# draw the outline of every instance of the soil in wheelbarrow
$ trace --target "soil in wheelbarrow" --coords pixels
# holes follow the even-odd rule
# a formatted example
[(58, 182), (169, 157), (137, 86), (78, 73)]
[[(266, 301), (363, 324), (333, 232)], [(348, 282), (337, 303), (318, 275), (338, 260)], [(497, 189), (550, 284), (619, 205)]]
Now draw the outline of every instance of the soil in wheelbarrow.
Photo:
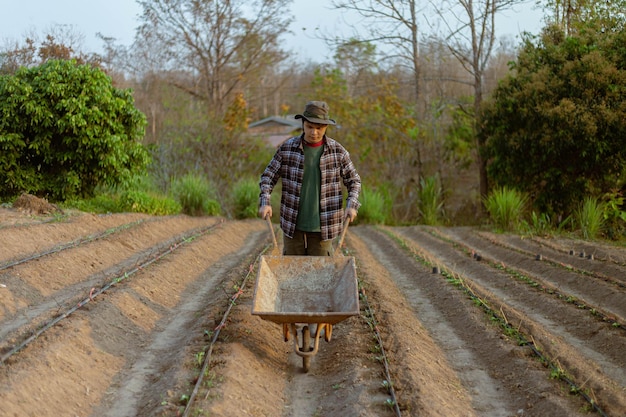
[[(527, 349), (505, 334), (467, 295), (434, 274), (382, 232), (363, 226), (352, 227), (346, 237), (346, 253), (356, 258), (358, 275), (366, 298), (361, 301), (361, 314), (335, 324), (330, 343), (322, 341), (308, 373), (302, 372), (302, 361), (284, 339), (281, 326), (250, 314), (258, 254), (270, 244), (265, 221), (233, 221), (219, 218), (155, 217), (136, 214), (97, 215), (75, 212), (33, 214), (5, 207), (0, 210), (0, 266), (22, 261), (0, 271), (0, 354), (4, 355), (13, 347), (110, 280), (124, 278), (6, 360), (0, 367), (0, 416), (182, 416), (214, 334), (220, 332), (211, 352), (211, 362), (187, 415), (234, 416), (397, 416), (394, 400), (403, 416), (588, 416), (590, 407)], [(556, 359), (603, 408), (607, 415), (619, 416), (624, 402), (623, 360), (624, 338), (620, 330), (560, 300), (566, 309), (545, 309), (558, 303), (542, 292), (519, 301), (520, 286), (509, 284), (496, 292), (529, 318), (516, 325), (534, 322), (534, 312), (559, 326), (541, 328), (536, 337), (563, 348)], [(443, 264), (464, 265), (457, 247), (447, 243), (436, 247), (416, 231), (391, 229), (415, 245), (426, 245)], [(516, 237), (492, 237), (501, 244), (481, 247), (482, 255), (496, 258), (520, 254)], [(533, 260), (537, 275), (551, 283), (572, 273)], [(579, 243), (562, 239), (549, 245), (539, 242), (547, 259)], [(623, 264), (595, 259), (594, 269), (605, 265), (606, 274), (616, 278)], [(493, 275), (469, 258), (467, 279)], [(623, 249), (602, 245), (602, 252), (612, 259), (623, 259)], [(602, 308), (611, 312), (609, 292), (623, 293), (618, 284), (606, 289)], [(173, 252), (144, 266), (143, 262), (168, 247)], [(457, 231), (451, 235), (459, 242), (478, 244)], [(107, 232), (105, 236), (88, 242), (82, 239)], [(364, 309), (367, 304), (375, 314), (375, 322)], [(565, 348), (569, 341), (576, 342), (577, 350)], [(595, 339), (604, 334), (604, 344)], [(394, 396), (386, 388), (392, 383)], [(138, 271), (126, 276), (138, 264)]]

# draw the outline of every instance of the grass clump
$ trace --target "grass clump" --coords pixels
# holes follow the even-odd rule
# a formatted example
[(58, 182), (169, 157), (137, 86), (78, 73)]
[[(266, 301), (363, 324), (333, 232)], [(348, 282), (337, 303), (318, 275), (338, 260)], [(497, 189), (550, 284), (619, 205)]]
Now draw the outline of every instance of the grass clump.
[(484, 200), (485, 208), (489, 214), (491, 219), (499, 230), (506, 231), (517, 231), (520, 226), (527, 201), (527, 198), (520, 192), (514, 189), (510, 189), (506, 187), (493, 190)]
[(238, 219), (255, 218), (258, 212), (258, 205), (260, 189), (257, 180), (250, 178), (240, 179), (234, 186), (233, 191), (233, 211), (234, 217)]
[(216, 216), (221, 214), (221, 207), (215, 198), (214, 186), (203, 176), (196, 174), (188, 174), (180, 178), (173, 180), (171, 186), (171, 193), (181, 206), (183, 213), (193, 216), (201, 216), (203, 215)]
[(178, 202), (170, 198), (139, 190), (125, 190), (118, 198), (119, 207), (121, 212), (128, 212), (143, 213), (151, 215), (168, 215), (179, 214), (181, 211), (181, 207)]
[(419, 203), (419, 212), (423, 224), (433, 226), (439, 225), (443, 214), (443, 191), (437, 176), (433, 176), (425, 178), (420, 178), (420, 187), (418, 191)]
[(148, 176), (137, 176), (119, 187), (97, 187), (93, 197), (81, 199), (73, 199), (63, 202), (62, 207), (67, 208), (74, 208), (81, 211), (101, 214), (108, 213), (115, 213), (130, 212), (143, 213), (151, 215), (173, 215), (181, 213), (181, 206), (177, 201), (161, 193)]
[(587, 197), (575, 211), (575, 218), (582, 234), (584, 239), (595, 239), (603, 229), (604, 221), (604, 205), (595, 198), (591, 197)]
[(360, 223), (369, 224), (385, 224), (387, 217), (387, 212), (386, 207), (388, 207), (385, 201), (385, 197), (378, 191), (371, 191), (365, 188), (362, 188), (360, 198), (361, 206), (358, 211), (357, 221)]

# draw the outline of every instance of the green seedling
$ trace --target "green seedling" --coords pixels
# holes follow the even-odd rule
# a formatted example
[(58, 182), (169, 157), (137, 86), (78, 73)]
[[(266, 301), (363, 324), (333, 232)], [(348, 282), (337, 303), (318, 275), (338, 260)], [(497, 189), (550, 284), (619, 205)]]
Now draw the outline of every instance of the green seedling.
[(376, 344), (377, 345), (372, 345), (370, 348), (370, 352), (373, 353), (379, 353), (381, 352), (381, 348), (380, 345)]
[(383, 380), (381, 384), (384, 389), (389, 393), (391, 392), (392, 384), (387, 380)]
[(195, 354), (195, 357), (197, 365), (200, 366), (203, 364), (203, 361), (205, 353), (203, 352), (199, 352)]

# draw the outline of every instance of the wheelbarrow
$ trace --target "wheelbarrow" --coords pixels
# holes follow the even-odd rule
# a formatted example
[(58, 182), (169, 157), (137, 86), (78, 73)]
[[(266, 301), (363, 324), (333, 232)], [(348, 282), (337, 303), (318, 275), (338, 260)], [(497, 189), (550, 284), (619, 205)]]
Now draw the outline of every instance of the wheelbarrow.
[[(252, 314), (269, 321), (282, 325), (285, 343), (292, 338), (295, 352), (302, 359), (304, 373), (309, 371), (311, 358), (317, 354), (322, 333), (327, 343), (331, 340), (333, 325), (359, 313), (358, 288), (354, 257), (347, 257), (339, 254), (348, 223), (346, 218), (337, 249), (332, 256), (285, 256), (273, 254), (261, 256), (253, 297)], [(275, 254), (278, 250), (274, 229), (268, 217), (268, 224), (272, 234)], [(298, 329), (302, 330), (298, 338)]]

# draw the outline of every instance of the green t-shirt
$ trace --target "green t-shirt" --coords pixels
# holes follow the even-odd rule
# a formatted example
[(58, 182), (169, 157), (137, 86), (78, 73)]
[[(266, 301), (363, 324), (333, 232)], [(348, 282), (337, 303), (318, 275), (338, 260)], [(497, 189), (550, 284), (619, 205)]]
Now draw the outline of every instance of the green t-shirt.
[(319, 166), (320, 158), (325, 145), (315, 147), (304, 145), (304, 167), (302, 185), (298, 214), (296, 222), (296, 229), (307, 232), (317, 232), (321, 231), (320, 215), (320, 202), (321, 174)]

